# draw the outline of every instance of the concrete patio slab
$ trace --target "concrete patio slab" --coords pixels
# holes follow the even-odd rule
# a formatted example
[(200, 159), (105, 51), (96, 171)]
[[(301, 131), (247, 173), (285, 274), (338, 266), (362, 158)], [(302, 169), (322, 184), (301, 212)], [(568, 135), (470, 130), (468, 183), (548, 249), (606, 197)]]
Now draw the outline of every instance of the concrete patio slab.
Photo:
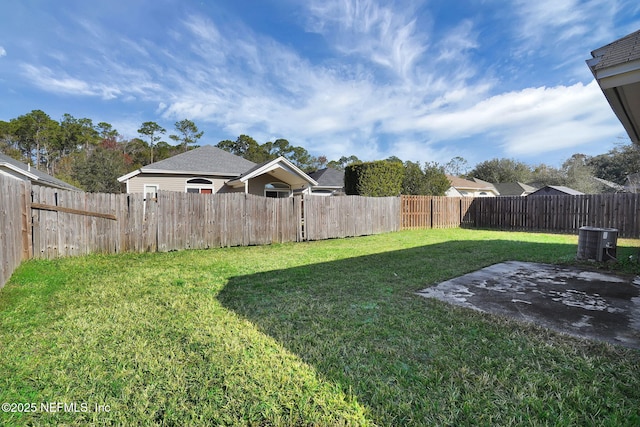
[(422, 296), (485, 312), (492, 313), (534, 323), (557, 331), (584, 338), (604, 341), (633, 348), (640, 349), (640, 285), (632, 280), (612, 274), (590, 271), (579, 268), (533, 263), (511, 261), (490, 266), (472, 273), (444, 282), (418, 292)]

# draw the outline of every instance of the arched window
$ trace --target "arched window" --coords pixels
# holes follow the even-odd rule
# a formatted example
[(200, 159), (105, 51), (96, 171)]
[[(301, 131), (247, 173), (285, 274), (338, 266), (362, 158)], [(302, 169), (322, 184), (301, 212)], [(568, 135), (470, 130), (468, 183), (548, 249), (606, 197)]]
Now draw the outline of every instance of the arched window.
[(213, 194), (214, 188), (213, 181), (203, 178), (193, 178), (186, 181), (186, 193), (192, 193)]
[(280, 182), (274, 182), (265, 185), (264, 193), (265, 197), (278, 198), (285, 198), (290, 197), (291, 193), (290, 186), (284, 183)]

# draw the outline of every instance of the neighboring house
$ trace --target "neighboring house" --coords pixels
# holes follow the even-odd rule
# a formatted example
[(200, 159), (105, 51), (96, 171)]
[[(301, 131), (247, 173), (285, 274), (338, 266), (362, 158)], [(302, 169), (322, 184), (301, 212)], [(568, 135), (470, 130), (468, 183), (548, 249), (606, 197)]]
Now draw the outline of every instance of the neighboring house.
[(452, 186), (444, 193), (447, 197), (494, 197), (498, 195), (498, 192), (492, 184), (482, 181), (479, 183), (450, 175), (446, 175)]
[(536, 191), (535, 187), (523, 183), (517, 182), (511, 183), (498, 183), (493, 185), (498, 191), (500, 196), (526, 196)]
[(547, 195), (585, 195), (581, 192), (564, 186), (555, 186), (547, 185), (531, 193), (528, 197), (531, 197)]
[(602, 189), (602, 193), (622, 193), (627, 192), (625, 186), (606, 180), (597, 177), (593, 177), (593, 179), (600, 184)]
[(0, 153), (0, 175), (8, 176), (13, 178), (31, 182), (33, 184), (60, 189), (76, 191), (82, 191), (82, 190), (74, 186), (45, 173), (33, 168), (29, 165), (16, 160), (10, 157)]
[(315, 171), (309, 174), (309, 176), (319, 183), (312, 188), (312, 194), (317, 195), (327, 196), (344, 194), (344, 171), (337, 170), (332, 168), (326, 168)]
[(276, 198), (289, 197), (296, 193), (309, 193), (312, 186), (318, 183), (284, 157), (278, 158), (261, 164), (257, 164), (213, 146), (206, 145), (143, 167), (118, 178), (125, 187), (127, 193), (136, 193), (155, 194), (159, 191), (170, 191), (194, 193), (215, 193), (238, 192)]
[(591, 52), (592, 58), (586, 61), (608, 102), (616, 115), (624, 127), (630, 138), (636, 144), (640, 143), (640, 30), (639, 30)]
[(634, 174), (629, 174), (626, 179), (626, 182), (624, 188), (626, 192), (633, 193), (640, 193), (640, 173), (632, 173)]
[(518, 182), (506, 183), (491, 183), (481, 180), (477, 178), (473, 178), (473, 181), (479, 184), (481, 184), (487, 187), (491, 187), (495, 189), (497, 195), (504, 196), (525, 196), (536, 190), (536, 188), (532, 186), (522, 183)]

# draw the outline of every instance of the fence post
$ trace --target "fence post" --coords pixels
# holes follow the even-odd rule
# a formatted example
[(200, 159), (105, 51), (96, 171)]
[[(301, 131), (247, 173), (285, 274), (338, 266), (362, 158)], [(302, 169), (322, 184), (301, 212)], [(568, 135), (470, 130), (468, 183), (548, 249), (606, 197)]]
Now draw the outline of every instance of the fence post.
[(22, 245), (22, 259), (23, 261), (31, 259), (33, 255), (31, 213), (31, 182), (23, 182), (20, 187), (21, 191), (21, 223)]

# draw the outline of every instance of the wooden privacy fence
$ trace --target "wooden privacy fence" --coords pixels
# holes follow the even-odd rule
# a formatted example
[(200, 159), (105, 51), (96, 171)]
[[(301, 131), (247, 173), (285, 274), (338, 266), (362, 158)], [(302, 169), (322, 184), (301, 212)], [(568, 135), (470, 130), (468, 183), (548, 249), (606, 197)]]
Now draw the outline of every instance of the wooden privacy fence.
[(143, 194), (94, 194), (57, 190), (33, 186), (33, 257), (49, 259), (62, 256), (72, 256), (93, 253), (109, 253), (167, 251), (183, 249), (203, 249), (216, 247), (257, 245), (298, 240), (298, 228), (295, 223), (300, 211), (300, 199), (274, 199), (236, 193), (219, 194), (213, 195), (169, 192), (160, 192), (156, 199), (146, 199)]
[(618, 228), (620, 237), (636, 238), (640, 237), (640, 225), (638, 212), (640, 208), (640, 194), (626, 193), (614, 194), (567, 196), (502, 197), (487, 197), (474, 199), (470, 208), (471, 222), (475, 227), (484, 228), (494, 228), (506, 230), (541, 231), (557, 232), (577, 234), (580, 227), (585, 226)]
[(273, 243), (346, 237), (422, 228), (446, 228), (463, 226), (512, 230), (576, 233), (581, 226), (610, 227), (619, 229), (619, 236), (636, 238), (640, 236), (639, 210), (640, 196), (636, 194), (569, 196), (457, 198), (422, 196), (372, 198), (351, 196), (337, 197), (309, 196), (277, 199), (234, 193), (212, 195), (168, 192), (160, 192), (156, 199), (145, 200), (143, 194), (95, 194), (45, 188), (0, 175), (0, 288), (4, 284), (21, 261), (31, 258), (51, 258), (99, 253), (163, 251), (269, 244)]
[(30, 184), (0, 175), (0, 286), (1, 288), (22, 261), (30, 258), (29, 248), (30, 228), (28, 221), (27, 196)]
[(37, 186), (0, 175), (0, 288), (20, 262), (30, 258), (48, 259), (97, 253), (144, 252), (254, 245), (364, 235), (400, 230), (399, 198), (335, 197), (308, 196), (276, 199), (238, 193), (216, 194), (212, 195), (170, 192), (160, 192), (156, 198), (146, 200), (143, 194), (103, 194), (76, 192)]
[(396, 197), (368, 197), (352, 196), (332, 197), (313, 196), (304, 198), (304, 213), (303, 230), (305, 240), (315, 240), (376, 234), (400, 230), (400, 199)]
[(402, 229), (445, 228), (452, 228), (464, 225), (472, 226), (471, 213), (471, 206), (474, 199), (467, 197), (448, 197), (426, 196), (415, 196), (403, 195), (401, 198), (401, 217)]

